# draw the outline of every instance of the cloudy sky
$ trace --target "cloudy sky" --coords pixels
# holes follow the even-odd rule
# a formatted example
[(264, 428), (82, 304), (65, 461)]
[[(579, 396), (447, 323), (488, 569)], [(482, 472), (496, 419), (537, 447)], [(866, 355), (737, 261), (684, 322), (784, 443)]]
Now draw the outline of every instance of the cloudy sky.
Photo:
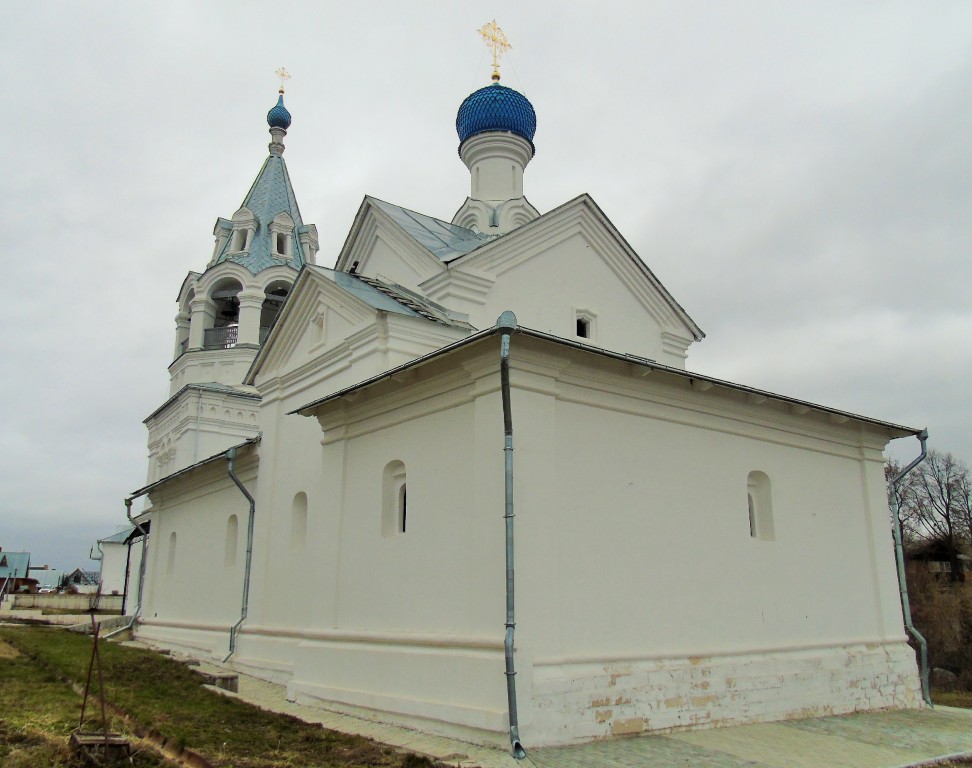
[[(214, 219), (235, 212), (267, 153), (266, 111), (275, 103), (278, 67), (291, 71), (286, 100), (293, 117), (285, 154), (305, 222), (317, 223), (321, 237), (320, 264), (331, 265), (365, 193), (449, 220), (468, 192), (468, 173), (456, 154), (455, 111), (464, 96), (489, 81), (489, 63), (475, 30), (495, 16), (514, 46), (503, 66), (503, 83), (526, 93), (538, 111), (537, 154), (525, 176), (525, 193), (541, 212), (588, 191), (708, 336), (690, 351), (689, 369), (930, 431), (932, 446), (972, 461), (972, 300), (972, 2), (954, 2), (756, 2), (429, 2), (71, 2), (5, 3), (0, 36), (3, 142), (0, 146), (0, 231), (7, 290), (0, 341), (0, 547), (33, 551), (33, 564), (89, 568), (88, 547), (124, 521), (123, 497), (146, 481), (145, 417), (167, 397), (177, 292), (188, 269), (202, 270), (211, 254)], [(914, 439), (894, 450), (904, 458), (916, 452)]]

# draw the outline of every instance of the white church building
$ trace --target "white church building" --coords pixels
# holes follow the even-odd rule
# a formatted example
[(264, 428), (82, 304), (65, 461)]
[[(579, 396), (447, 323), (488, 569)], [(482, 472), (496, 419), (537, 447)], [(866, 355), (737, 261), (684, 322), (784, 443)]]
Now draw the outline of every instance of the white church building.
[(495, 78), (462, 101), (456, 122), (460, 157), (471, 173), (470, 193), (450, 222), (365, 196), (333, 268), (317, 266), (317, 228), (302, 219), (283, 156), (290, 115), (281, 96), (269, 114), (270, 152), (237, 213), (216, 221), (212, 256), (200, 259), (179, 289), (169, 398), (148, 416), (149, 480), (127, 500), (148, 499), (137, 520), (148, 532), (143, 578), (129, 604), (137, 614), (136, 637), (286, 684), (290, 699), (484, 743), (540, 746), (692, 726), (712, 726), (922, 704), (915, 658), (903, 630), (883, 470), (886, 444), (919, 431), (687, 371), (687, 351), (705, 335), (586, 193), (542, 214), (524, 196), (524, 173), (535, 151), (536, 116), (530, 101)]

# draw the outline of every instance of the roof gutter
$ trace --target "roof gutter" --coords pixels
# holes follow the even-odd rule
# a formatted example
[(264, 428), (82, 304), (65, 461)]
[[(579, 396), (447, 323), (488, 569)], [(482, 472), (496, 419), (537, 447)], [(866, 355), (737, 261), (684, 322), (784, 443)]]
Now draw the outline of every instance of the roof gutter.
[(929, 707), (933, 707), (930, 692), (927, 642), (913, 625), (905, 569), (898, 497), (898, 487), (905, 476), (924, 460), (927, 454), (928, 430), (923, 428), (917, 436), (920, 442), (920, 454), (906, 467), (891, 479), (890, 484), (894, 542), (900, 598), (905, 627), (918, 644), (920, 649), (920, 677), (923, 700)]
[[(703, 389), (718, 387), (804, 408), (841, 419), (847, 419), (873, 425), (898, 434), (893, 437), (917, 436), (921, 430), (903, 425), (876, 419), (716, 378), (659, 363), (654, 360), (627, 353), (620, 353), (517, 325), (517, 334), (542, 340), (608, 358), (689, 380), (692, 385), (701, 384)], [(320, 406), (387, 379), (393, 378), (403, 371), (420, 366), (438, 357), (473, 343), (497, 332), (496, 327), (490, 327), (370, 378), (327, 395), (287, 413), (309, 416)]]

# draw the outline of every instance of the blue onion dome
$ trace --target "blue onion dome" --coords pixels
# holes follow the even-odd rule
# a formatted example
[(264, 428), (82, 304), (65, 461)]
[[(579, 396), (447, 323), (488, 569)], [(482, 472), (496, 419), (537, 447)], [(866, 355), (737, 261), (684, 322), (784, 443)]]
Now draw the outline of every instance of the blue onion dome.
[(528, 99), (517, 91), (494, 82), (470, 94), (462, 103), (458, 111), (456, 122), (456, 128), (461, 143), (471, 136), (488, 131), (508, 131), (516, 134), (527, 140), (535, 152), (533, 141), (536, 129), (536, 113)]
[(268, 112), (267, 117), (268, 125), (272, 128), (280, 128), (285, 130), (289, 128), (291, 124), (291, 115), (284, 105), (282, 92), (279, 96), (277, 104)]

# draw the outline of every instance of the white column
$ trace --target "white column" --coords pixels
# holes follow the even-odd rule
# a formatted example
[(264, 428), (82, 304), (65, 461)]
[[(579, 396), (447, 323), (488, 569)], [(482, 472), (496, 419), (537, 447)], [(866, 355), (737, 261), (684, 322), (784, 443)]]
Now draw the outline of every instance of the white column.
[(191, 304), (190, 328), (188, 349), (192, 350), (203, 348), (204, 330), (213, 327), (215, 314), (215, 305), (205, 297), (196, 297)]
[(180, 312), (175, 316), (176, 326), (175, 346), (174, 348), (173, 359), (177, 358), (183, 353), (182, 342), (188, 339), (191, 326), (189, 313)]
[(238, 344), (246, 344), (259, 345), (260, 322), (265, 295), (262, 290), (247, 289), (238, 294), (239, 304), (239, 327)]

